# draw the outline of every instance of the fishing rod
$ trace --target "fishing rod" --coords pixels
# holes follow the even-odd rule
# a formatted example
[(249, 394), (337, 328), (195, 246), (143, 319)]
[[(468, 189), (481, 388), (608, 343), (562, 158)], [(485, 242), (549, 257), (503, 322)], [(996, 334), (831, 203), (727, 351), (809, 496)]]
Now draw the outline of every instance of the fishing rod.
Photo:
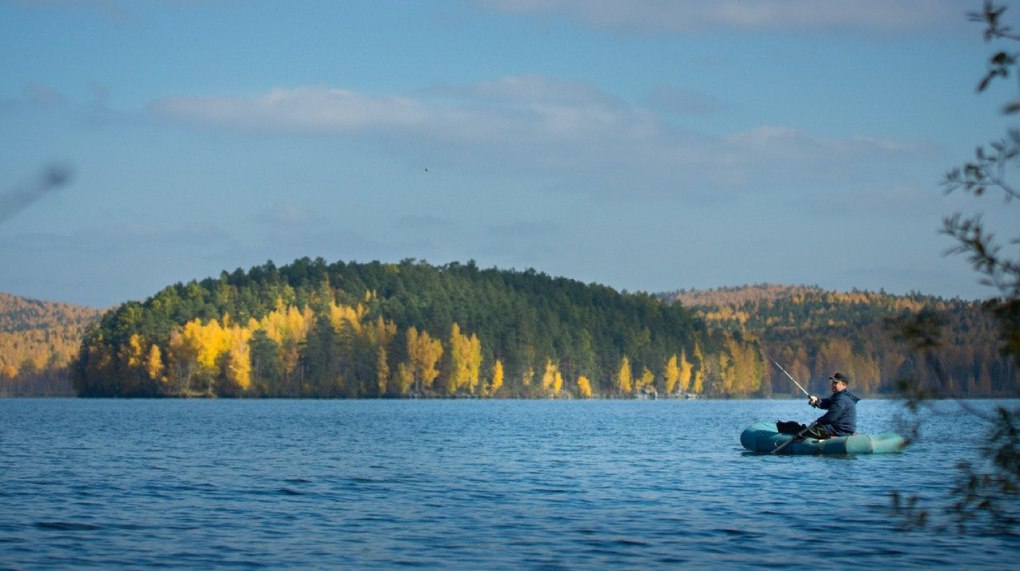
[(773, 358), (769, 357), (778, 368), (803, 392), (806, 396), (811, 397), (810, 393), (803, 388), (790, 373), (789, 373)]

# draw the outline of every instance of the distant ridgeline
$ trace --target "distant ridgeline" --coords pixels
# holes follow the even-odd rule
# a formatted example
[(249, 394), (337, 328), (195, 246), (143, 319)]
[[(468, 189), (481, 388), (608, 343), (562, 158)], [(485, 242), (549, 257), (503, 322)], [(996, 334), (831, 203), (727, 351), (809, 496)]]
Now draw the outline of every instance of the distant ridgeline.
[[(852, 389), (860, 394), (894, 393), (899, 379), (911, 377), (946, 396), (1016, 396), (1020, 391), (1016, 366), (998, 353), (997, 325), (978, 302), (864, 292), (834, 293), (817, 288), (764, 285), (652, 295), (628, 293), (535, 272), (476, 268), (474, 263), (435, 266), (410, 260), (395, 264), (328, 263), (304, 258), (279, 269), (271, 263), (199, 282), (172, 285), (142, 303), (129, 302), (101, 316), (100, 310), (0, 294), (0, 395), (330, 397), (430, 397), (619, 398), (664, 396), (761, 397), (798, 391), (767, 359), (773, 357), (813, 392), (826, 392), (825, 378), (837, 369), (853, 377)], [(886, 319), (932, 311), (946, 324), (936, 365), (893, 340)]]
[(68, 365), (78, 353), (82, 332), (88, 324), (97, 322), (102, 311), (69, 304), (46, 302), (0, 293), (0, 396), (24, 395), (45, 396), (70, 396), (74, 393), (68, 381)]
[(712, 333), (690, 310), (646, 294), (633, 294), (536, 272), (480, 269), (472, 262), (435, 266), (409, 259), (398, 264), (333, 262), (303, 259), (279, 268), (271, 263), (199, 282), (172, 285), (143, 302), (129, 302), (108, 313), (86, 333), (72, 373), (75, 390), (83, 396), (417, 397), (623, 397), (694, 393), (740, 396), (759, 394), (766, 369), (757, 342), (721, 328)]
[[(976, 302), (940, 298), (918, 294), (902, 296), (856, 291), (846, 293), (826, 291), (816, 287), (759, 285), (742, 287), (661, 294), (662, 299), (679, 301), (705, 320), (709, 330), (723, 329), (758, 341), (765, 354), (778, 360), (802, 385), (806, 379), (814, 379), (813, 392), (826, 392), (824, 379), (836, 370), (849, 374), (853, 381), (852, 390), (859, 393), (895, 392), (898, 379), (916, 378), (921, 386), (944, 396), (1016, 396), (1020, 391), (1020, 375), (1014, 362), (1000, 354), (997, 322)], [(886, 320), (920, 312), (930, 311), (942, 321), (942, 346), (936, 358), (938, 362), (912, 354), (901, 344), (894, 341)], [(778, 369), (771, 367), (762, 386), (763, 397), (770, 391), (788, 393), (798, 391)], [(944, 374), (935, 374), (938, 367)]]

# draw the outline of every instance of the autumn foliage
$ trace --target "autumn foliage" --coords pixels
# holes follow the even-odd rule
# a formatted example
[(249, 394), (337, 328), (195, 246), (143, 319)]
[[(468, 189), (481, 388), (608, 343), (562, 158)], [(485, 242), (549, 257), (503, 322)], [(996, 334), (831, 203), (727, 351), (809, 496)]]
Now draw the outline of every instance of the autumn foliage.
[[(816, 288), (765, 285), (660, 295), (632, 294), (531, 271), (482, 270), (469, 263), (435, 266), (411, 260), (395, 264), (328, 263), (304, 259), (279, 269), (271, 263), (201, 281), (172, 285), (143, 302), (128, 302), (105, 314), (81, 308), (39, 309), (46, 304), (12, 297), (0, 336), (0, 388), (3, 394), (74, 394), (67, 379), (70, 361), (75, 393), (85, 396), (183, 396), (372, 398), (443, 397), (510, 398), (621, 398), (699, 395), (714, 397), (758, 397), (800, 393), (767, 359), (772, 356), (814, 392), (825, 391), (824, 379), (836, 369), (852, 376), (856, 394), (893, 393), (898, 380), (910, 375), (939, 384), (940, 393), (979, 396), (1006, 394), (1017, 388), (1017, 371), (998, 351), (995, 324), (976, 302), (864, 292), (829, 292)], [(885, 320), (921, 312), (937, 314), (951, 332), (935, 363), (919, 359), (890, 335)]]
[(67, 379), (69, 363), (77, 356), (83, 330), (88, 324), (98, 321), (102, 311), (69, 304), (47, 302), (0, 293), (0, 395), (72, 395), (73, 391)]
[[(904, 296), (862, 291), (836, 292), (816, 288), (765, 284), (761, 285), (664, 294), (664, 298), (681, 302), (705, 320), (710, 330), (728, 330), (731, 340), (753, 338), (764, 353), (778, 360), (800, 382), (816, 380), (813, 391), (824, 391), (827, 376), (838, 370), (850, 376), (856, 394), (896, 393), (900, 380), (908, 379), (944, 396), (1013, 396), (1020, 387), (1020, 375), (1012, 359), (1002, 352), (995, 317), (984, 310), (980, 302), (938, 298), (917, 293)], [(725, 352), (730, 360), (722, 365), (738, 369), (737, 378), (759, 377), (762, 385), (746, 387), (763, 395), (798, 392), (775, 366), (760, 370), (760, 361), (743, 349), (748, 345), (736, 342)], [(905, 317), (925, 314), (940, 322), (946, 334), (937, 355), (922, 357), (897, 340), (895, 323)]]
[[(279, 269), (271, 263), (213, 279), (171, 286), (142, 303), (130, 302), (111, 312), (86, 333), (74, 370), (75, 389), (82, 396), (193, 396), (371, 398), (392, 397), (502, 397), (557, 398), (626, 397), (680, 390), (675, 380), (667, 384), (667, 367), (682, 355), (699, 354), (722, 358), (711, 350), (757, 352), (753, 343), (737, 343), (712, 337), (688, 310), (644, 294), (630, 294), (529, 271), (480, 270), (474, 264), (437, 266), (411, 260), (396, 264), (332, 264), (304, 259)], [(615, 379), (622, 363), (632, 364), (638, 376), (624, 387)], [(713, 369), (724, 375), (737, 371), (708, 364), (707, 359), (690, 366)], [(738, 395), (745, 385), (729, 379), (724, 386)], [(697, 353), (703, 344), (712, 348), (708, 353)]]

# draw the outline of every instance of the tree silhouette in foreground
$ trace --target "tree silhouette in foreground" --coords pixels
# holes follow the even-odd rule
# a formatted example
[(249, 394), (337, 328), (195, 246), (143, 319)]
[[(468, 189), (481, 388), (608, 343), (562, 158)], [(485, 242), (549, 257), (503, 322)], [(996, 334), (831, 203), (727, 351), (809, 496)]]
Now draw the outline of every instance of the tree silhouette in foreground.
[[(985, 439), (978, 462), (963, 461), (958, 464), (959, 473), (944, 513), (960, 532), (980, 527), (1003, 533), (1016, 533), (1020, 517), (1020, 408), (1000, 405), (990, 414), (958, 401), (976, 419), (986, 427)], [(949, 253), (966, 256), (985, 284), (995, 289), (998, 294), (983, 305), (996, 319), (999, 329), (1000, 350), (1015, 366), (1020, 359), (1020, 260), (1015, 251), (1020, 242), (1020, 237), (1011, 238), (1004, 246), (979, 213), (968, 216), (958, 213), (944, 218), (942, 232), (957, 242)], [(1020, 190), (1010, 184), (1009, 172), (1020, 165), (1020, 129), (1009, 128), (1005, 137), (976, 148), (974, 159), (946, 173), (942, 184), (947, 192), (965, 192), (979, 199), (987, 194), (1001, 195), (1007, 204), (1020, 197)], [(891, 323), (903, 341), (923, 356), (942, 377), (947, 376), (940, 365), (939, 351), (942, 346), (943, 321), (939, 315), (922, 312), (907, 320)], [(980, 12), (968, 13), (969, 20), (985, 24), (984, 38), (986, 42), (1020, 42), (1020, 35), (1004, 23), (1003, 16), (1007, 8), (987, 0)], [(997, 51), (989, 58), (987, 71), (978, 84), (978, 92), (984, 92), (994, 80), (1020, 77), (1020, 53), (1003, 49)], [(945, 525), (937, 524), (929, 509), (921, 508), (922, 500), (917, 496), (905, 497), (895, 491), (892, 496), (893, 508), (907, 528)], [(920, 427), (919, 414), (939, 392), (914, 379), (906, 379), (900, 382), (908, 413), (914, 417), (913, 434)], [(1003, 112), (1008, 119), (1020, 112), (1020, 97), (1004, 105)], [(1017, 394), (1014, 372), (1013, 393)]]

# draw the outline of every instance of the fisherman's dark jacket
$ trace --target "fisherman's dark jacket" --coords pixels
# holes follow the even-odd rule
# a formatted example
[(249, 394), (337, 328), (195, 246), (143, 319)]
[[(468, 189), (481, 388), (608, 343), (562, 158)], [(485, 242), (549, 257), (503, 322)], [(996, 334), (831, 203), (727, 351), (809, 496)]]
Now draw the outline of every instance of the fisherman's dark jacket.
[(856, 403), (861, 399), (844, 389), (828, 398), (822, 399), (817, 406), (828, 411), (815, 421), (817, 425), (827, 428), (829, 432), (835, 436), (843, 436), (853, 434), (856, 430)]

